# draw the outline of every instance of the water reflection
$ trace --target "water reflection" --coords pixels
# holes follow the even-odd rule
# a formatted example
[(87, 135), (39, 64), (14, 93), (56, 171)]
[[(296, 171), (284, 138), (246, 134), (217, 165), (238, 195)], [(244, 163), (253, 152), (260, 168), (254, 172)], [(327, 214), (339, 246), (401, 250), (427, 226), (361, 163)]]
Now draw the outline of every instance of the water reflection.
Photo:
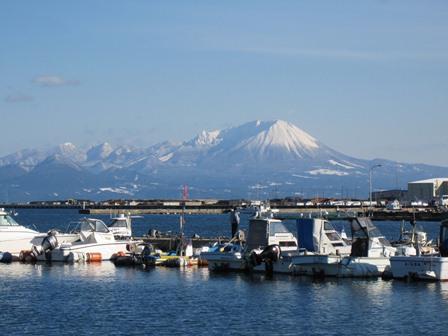
[[(96, 264), (66, 264), (62, 263), (44, 264), (0, 264), (2, 311), (2, 323), (0, 327), (2, 334), (58, 335), (63, 334), (146, 334), (152, 332), (159, 334), (220, 334), (229, 333), (233, 335), (262, 334), (304, 334), (309, 335), (374, 334), (440, 334), (446, 330), (445, 318), (448, 312), (448, 283), (415, 283), (391, 280), (340, 279), (332, 278), (318, 280), (297, 276), (232, 273), (228, 274), (210, 273), (207, 268), (190, 267), (181, 269), (160, 267), (147, 270), (140, 267), (115, 267), (113, 263), (104, 262)], [(228, 215), (214, 215), (208, 216), (188, 215), (186, 226), (186, 235), (197, 233), (202, 236), (229, 235)], [(77, 212), (31, 210), (27, 219), (25, 210), (20, 212), (20, 223), (26, 223), (46, 224), (49, 229), (62, 226), (78, 217)], [(134, 221), (136, 234), (145, 234), (150, 228), (178, 231), (178, 216), (153, 215)], [(401, 223), (377, 222), (378, 227), (387, 237), (398, 236)], [(431, 237), (438, 233), (438, 223), (424, 223)], [(286, 224), (294, 232), (294, 220)], [(97, 216), (106, 221), (109, 216)], [(37, 225), (43, 232), (47, 229)]]
[[(19, 324), (35, 331), (44, 330), (44, 322), (48, 317), (46, 306), (51, 308), (52, 314), (61, 318), (54, 320), (56, 330), (65, 330), (69, 327), (81, 334), (88, 333), (141, 333), (145, 330), (161, 330), (169, 334), (176, 334), (180, 327), (193, 333), (222, 333), (235, 330), (247, 334), (241, 323), (250, 327), (250, 334), (328, 334), (365, 333), (378, 334), (403, 333), (404, 329), (411, 334), (424, 332), (430, 330), (436, 334), (444, 328), (444, 317), (448, 312), (448, 283), (415, 283), (402, 281), (374, 279), (343, 279), (331, 278), (320, 280), (299, 276), (229, 273), (210, 273), (207, 268), (189, 267), (180, 269), (160, 267), (148, 270), (138, 267), (116, 267), (112, 262), (94, 264), (19, 264), (0, 265), (0, 274), (2, 281), (0, 292), (4, 309), (4, 330), (12, 333)], [(16, 313), (17, 309), (23, 311), (19, 317)], [(198, 319), (207, 323), (198, 325)], [(138, 323), (128, 323), (131, 319)]]

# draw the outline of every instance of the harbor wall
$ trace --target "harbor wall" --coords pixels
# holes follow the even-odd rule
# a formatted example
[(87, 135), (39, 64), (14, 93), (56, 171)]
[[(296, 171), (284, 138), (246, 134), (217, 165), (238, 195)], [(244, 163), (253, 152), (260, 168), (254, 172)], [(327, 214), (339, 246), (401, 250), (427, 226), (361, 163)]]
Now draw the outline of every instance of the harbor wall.
[[(336, 219), (349, 216), (364, 216), (369, 215), (373, 220), (382, 221), (410, 221), (414, 220), (419, 221), (440, 221), (448, 218), (448, 212), (429, 207), (425, 209), (408, 208), (404, 208), (400, 210), (386, 210), (383, 208), (375, 208), (369, 209), (365, 207), (327, 207), (323, 208), (315, 207), (280, 206), (275, 208), (275, 216), (281, 218), (289, 214), (293, 217), (310, 215), (326, 217), (330, 219)], [(88, 215), (95, 214), (128, 213), (137, 215), (140, 214), (179, 214), (183, 212), (186, 214), (220, 214), (229, 212), (231, 208), (229, 205), (198, 205), (183, 207), (182, 205), (158, 206), (145, 207), (145, 206), (120, 205), (100, 206), (87, 206), (60, 204), (3, 204), (0, 207), (12, 209), (28, 208), (33, 209), (78, 209), (79, 213)]]

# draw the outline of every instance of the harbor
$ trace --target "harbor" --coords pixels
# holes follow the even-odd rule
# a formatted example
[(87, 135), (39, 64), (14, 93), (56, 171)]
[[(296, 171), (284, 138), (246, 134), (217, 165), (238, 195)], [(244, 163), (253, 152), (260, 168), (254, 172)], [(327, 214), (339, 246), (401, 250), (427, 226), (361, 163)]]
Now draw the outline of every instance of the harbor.
[[(175, 335), (182, 333), (207, 334), (221, 334), (231, 329), (233, 334), (327, 334), (330, 329), (336, 335), (361, 330), (374, 334), (401, 333), (403, 328), (400, 317), (409, 315), (414, 317), (408, 325), (417, 335), (430, 329), (435, 335), (444, 330), (444, 323), (434, 323), (441, 320), (448, 307), (444, 299), (448, 283), (413, 283), (396, 280), (339, 278), (316, 279), (311, 277), (280, 274), (268, 275), (263, 274), (210, 272), (207, 267), (191, 266), (178, 268), (164, 267), (147, 268), (137, 267), (116, 267), (113, 262), (50, 263), (20, 263), (0, 264), (4, 317), (1, 329), (3, 333), (42, 334), (52, 335), (73, 329), (73, 334), (110, 333), (135, 335), (155, 330), (158, 334)], [(16, 219), (26, 226), (36, 226), (43, 232), (85, 216), (76, 209), (28, 209), (19, 209)], [(185, 214), (184, 233), (185, 237), (202, 236), (230, 236), (229, 214)], [(133, 220), (133, 229), (136, 236), (144, 236), (151, 230), (176, 233), (179, 229), (179, 214), (147, 214)], [(386, 237), (398, 236), (401, 224), (397, 222), (383, 221), (376, 224)], [(436, 222), (421, 222), (431, 238), (437, 237), (439, 226)], [(422, 305), (421, 314), (413, 315), (413, 308), (422, 297), (432, 305)], [(364, 318), (373, 312), (383, 323), (374, 325)], [(306, 307), (306, 311), (291, 317), (291, 307)], [(47, 319), (49, 310), (54, 319), (51, 323), (53, 329), (38, 321)], [(242, 215), (240, 226), (241, 230), (248, 230), (247, 221), (249, 215)], [(110, 213), (105, 213), (92, 215), (109, 223)], [(295, 230), (294, 221), (285, 219), (285, 225), (291, 232)], [(275, 311), (275, 319), (265, 324), (266, 313)], [(251, 321), (250, 331), (242, 327), (241, 319)], [(331, 221), (339, 229), (342, 221)], [(50, 309), (41, 309), (44, 304)], [(357, 320), (356, 325), (348, 321)], [(346, 310), (350, 315), (340, 313)], [(402, 306), (402, 302), (412, 302)], [(340, 323), (333, 323), (336, 318)]]

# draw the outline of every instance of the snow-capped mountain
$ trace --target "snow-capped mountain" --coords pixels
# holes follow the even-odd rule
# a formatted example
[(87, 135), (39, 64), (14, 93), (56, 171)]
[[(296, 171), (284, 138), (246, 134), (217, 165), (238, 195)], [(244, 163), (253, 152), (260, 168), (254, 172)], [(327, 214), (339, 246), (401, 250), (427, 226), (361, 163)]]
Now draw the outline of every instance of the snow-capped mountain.
[(408, 182), (427, 178), (448, 176), (448, 168), (400, 163), (378, 159), (371, 161), (352, 158), (333, 150), (299, 128), (285, 121), (276, 120), (271, 121), (255, 121), (223, 130), (203, 131), (194, 138), (185, 142), (177, 143), (167, 141), (147, 148), (119, 147), (105, 143), (82, 149), (67, 143), (48, 149), (26, 149), (0, 158), (0, 187), (4, 202), (15, 202), (72, 198), (98, 200), (113, 198), (181, 198), (182, 185), (189, 185), (189, 198), (266, 198), (296, 196), (309, 197), (337, 197), (368, 198), (369, 168), (380, 163), (382, 168), (375, 170), (375, 186), (382, 189), (406, 189)]

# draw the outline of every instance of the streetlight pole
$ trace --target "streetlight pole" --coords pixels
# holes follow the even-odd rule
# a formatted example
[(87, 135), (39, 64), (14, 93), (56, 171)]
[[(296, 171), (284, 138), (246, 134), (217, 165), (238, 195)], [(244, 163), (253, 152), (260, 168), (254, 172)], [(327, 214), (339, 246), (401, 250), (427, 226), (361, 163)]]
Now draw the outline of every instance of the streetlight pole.
[(372, 210), (372, 172), (374, 168), (381, 167), (381, 164), (377, 164), (379, 165), (376, 165), (370, 168), (369, 172), (370, 178), (370, 189), (369, 191), (370, 201), (369, 205), (370, 209), (370, 213)]

